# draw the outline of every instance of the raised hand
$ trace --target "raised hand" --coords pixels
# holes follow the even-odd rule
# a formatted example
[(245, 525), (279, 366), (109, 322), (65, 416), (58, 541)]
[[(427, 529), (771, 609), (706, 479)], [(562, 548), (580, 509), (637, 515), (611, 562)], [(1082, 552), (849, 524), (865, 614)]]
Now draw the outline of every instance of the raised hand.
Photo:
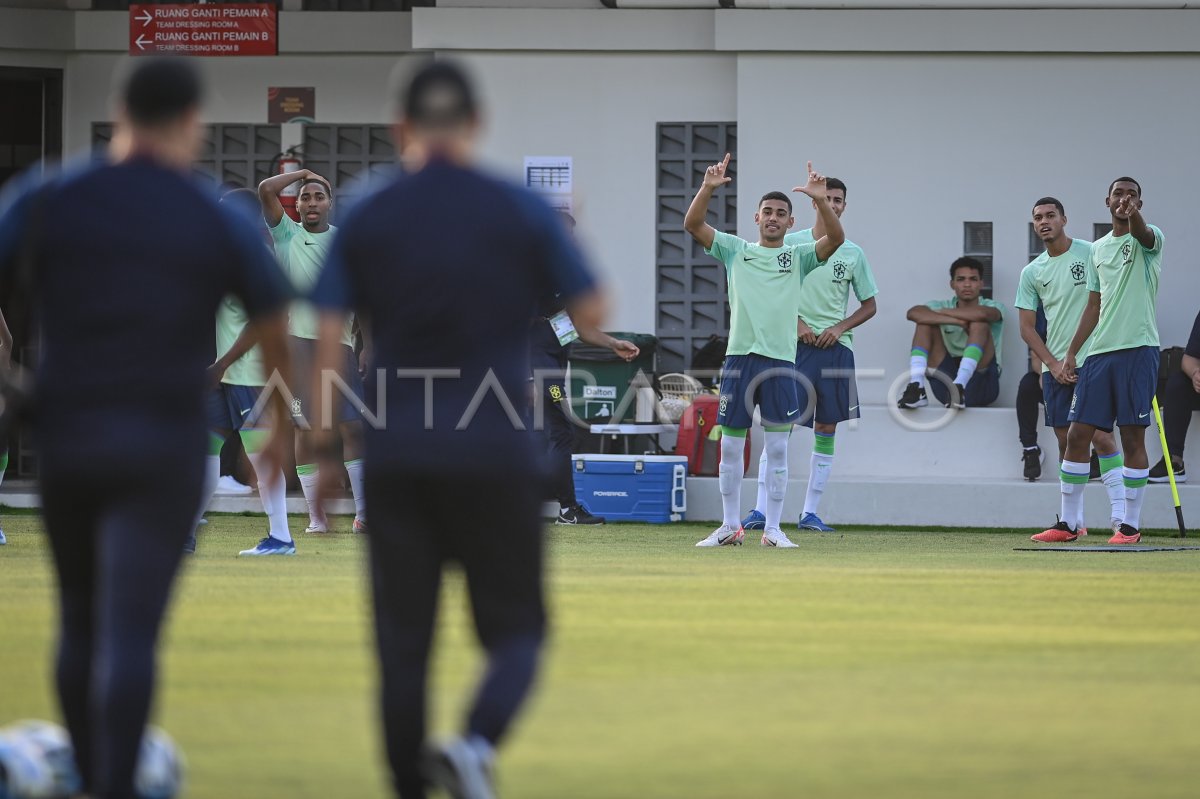
[(803, 193), (815, 200), (822, 200), (826, 198), (826, 177), (813, 171), (812, 163), (808, 160), (807, 165), (808, 175), (806, 185), (799, 187), (795, 187), (792, 191)]
[(725, 175), (730, 161), (731, 156), (728, 152), (721, 163), (712, 165), (706, 169), (702, 185), (708, 187), (715, 189), (732, 181), (732, 178)]
[(1113, 215), (1121, 219), (1129, 219), (1132, 214), (1136, 209), (1135, 198), (1133, 194), (1124, 194), (1118, 201), (1113, 210)]

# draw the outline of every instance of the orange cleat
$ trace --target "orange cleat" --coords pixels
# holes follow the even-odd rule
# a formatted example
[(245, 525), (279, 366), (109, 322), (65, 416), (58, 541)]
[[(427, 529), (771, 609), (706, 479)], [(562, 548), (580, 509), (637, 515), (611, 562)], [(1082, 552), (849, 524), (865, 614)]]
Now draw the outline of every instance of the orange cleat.
[(1067, 543), (1075, 541), (1081, 535), (1087, 535), (1083, 527), (1078, 530), (1072, 530), (1067, 523), (1060, 519), (1054, 526), (1038, 534), (1031, 536), (1031, 541), (1042, 543)]
[(1140, 531), (1126, 524), (1122, 523), (1107, 543), (1114, 545), (1130, 545), (1139, 543), (1141, 538)]

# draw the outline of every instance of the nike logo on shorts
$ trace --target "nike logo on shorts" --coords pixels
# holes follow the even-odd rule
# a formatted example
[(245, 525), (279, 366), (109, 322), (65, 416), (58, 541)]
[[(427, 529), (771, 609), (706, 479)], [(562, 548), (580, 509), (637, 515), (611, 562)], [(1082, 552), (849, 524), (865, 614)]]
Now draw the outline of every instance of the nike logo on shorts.
[(253, 409), (242, 409), (239, 413), (243, 416), (247, 416), (252, 410)]
[(852, 411), (857, 410), (860, 406), (858, 405), (856, 405), (851, 407), (847, 410)]
[(794, 410), (787, 413), (786, 415), (789, 416), (789, 417), (798, 413), (799, 409), (798, 408)]
[(1147, 417), (1149, 414), (1148, 412), (1146, 413), (1139, 414), (1139, 415), (1138, 419)]

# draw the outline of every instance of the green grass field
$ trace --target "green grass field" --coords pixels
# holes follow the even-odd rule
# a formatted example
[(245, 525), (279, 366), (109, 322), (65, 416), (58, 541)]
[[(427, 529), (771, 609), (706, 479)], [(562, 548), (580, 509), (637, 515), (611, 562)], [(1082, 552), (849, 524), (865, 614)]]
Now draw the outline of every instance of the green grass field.
[[(708, 525), (611, 525), (599, 530), (551, 529), (550, 577), (554, 634), (539, 689), (501, 757), (501, 795), (568, 799), (847, 797), (1193, 797), (1200, 775), (1200, 552), (1082, 555), (1013, 552), (1029, 532), (860, 531), (797, 535), (799, 550), (693, 549)], [(194, 799), (352, 799), (387, 796), (372, 700), (375, 681), (364, 570), (365, 542), (346, 533), (300, 539), (296, 558), (239, 559), (233, 555), (262, 536), (263, 518), (213, 515), (178, 586), (162, 654), (156, 719), (177, 738), (190, 761), (188, 796)], [(0, 723), (25, 717), (58, 718), (50, 681), (54, 596), (48, 555), (35, 515), (4, 515), (10, 545), (0, 548)], [(434, 711), (438, 730), (453, 731), (479, 664), (459, 579), (447, 581), (437, 655)]]

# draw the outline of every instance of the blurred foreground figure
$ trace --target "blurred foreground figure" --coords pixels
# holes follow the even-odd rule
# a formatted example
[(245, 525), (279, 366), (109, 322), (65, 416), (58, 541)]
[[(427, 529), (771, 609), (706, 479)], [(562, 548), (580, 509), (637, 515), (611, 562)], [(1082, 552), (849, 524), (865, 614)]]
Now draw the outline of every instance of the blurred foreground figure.
[[(527, 425), (528, 330), (541, 298), (558, 293), (575, 323), (598, 328), (603, 312), (595, 285), (561, 220), (534, 194), (484, 174), (472, 166), (479, 126), (475, 95), (465, 75), (451, 63), (439, 62), (418, 71), (404, 95), (396, 131), (397, 149), (413, 172), (385, 187), (345, 220), (312, 298), (322, 312), (317, 374), (335, 374), (340, 362), (340, 335), (347, 310), (364, 314), (373, 329), (375, 375), (387, 382), (385, 413), (366, 431), (366, 501), (371, 510), (371, 570), (382, 681), (381, 701), (387, 753), (397, 793), (406, 799), (425, 796), (428, 783), (444, 787), (455, 797), (492, 797), (493, 753), (532, 686), (544, 634), (542, 559), (540, 444)], [(442, 567), (456, 560), (465, 572), (476, 629), (489, 660), (460, 737), (421, 752), (426, 736), (426, 681)], [(318, 387), (319, 453), (332, 458), (332, 398)], [(477, 514), (461, 512), (468, 506), (487, 509), (487, 524)]]
[[(207, 431), (205, 420), (206, 369), (212, 360), (214, 314), (224, 295), (239, 297), (256, 329), (268, 372), (278, 368), (287, 379), (285, 347), (287, 284), (252, 227), (222, 208), (189, 174), (202, 140), (199, 114), (202, 86), (194, 67), (181, 60), (140, 59), (120, 90), (117, 143), (111, 163), (95, 163), (37, 186), (28, 181), (0, 206), (0, 270), (30, 270), (30, 297), (42, 324), (42, 358), (36, 370), (37, 401), (35, 427), (39, 449), (44, 516), (58, 577), (62, 605), (55, 679), (65, 721), (71, 735), (85, 794), (96, 799), (133, 798), (133, 773), (154, 687), (156, 642), (170, 591), (201, 497)], [(282, 451), (281, 438), (266, 446), (278, 472)]]

